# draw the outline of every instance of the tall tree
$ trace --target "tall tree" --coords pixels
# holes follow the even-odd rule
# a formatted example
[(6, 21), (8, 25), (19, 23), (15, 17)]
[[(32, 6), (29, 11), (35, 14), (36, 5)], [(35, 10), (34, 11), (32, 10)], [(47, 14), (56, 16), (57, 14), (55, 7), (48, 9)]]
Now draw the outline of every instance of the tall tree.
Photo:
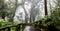
[(45, 15), (48, 15), (47, 10), (47, 0), (44, 0), (45, 10)]
[(4, 8), (5, 8), (4, 4), (4, 0), (0, 0), (0, 17), (1, 15), (2, 19), (5, 19), (6, 10), (5, 12)]

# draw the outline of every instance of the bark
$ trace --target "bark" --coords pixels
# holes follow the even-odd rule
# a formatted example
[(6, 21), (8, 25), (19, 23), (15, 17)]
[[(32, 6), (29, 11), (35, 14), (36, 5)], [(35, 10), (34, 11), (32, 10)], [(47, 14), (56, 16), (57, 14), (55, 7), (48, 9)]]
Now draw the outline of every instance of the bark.
[(45, 15), (48, 15), (47, 10), (47, 0), (44, 0), (45, 8)]

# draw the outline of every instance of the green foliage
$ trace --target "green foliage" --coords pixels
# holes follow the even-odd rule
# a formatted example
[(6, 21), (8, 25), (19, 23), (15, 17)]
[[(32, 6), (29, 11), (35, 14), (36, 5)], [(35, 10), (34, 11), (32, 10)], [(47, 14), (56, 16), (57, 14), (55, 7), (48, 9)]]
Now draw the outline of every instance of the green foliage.
[(0, 19), (0, 27), (7, 26), (7, 25), (11, 25), (11, 22), (8, 22), (6, 19), (5, 21), (2, 19)]
[(50, 17), (51, 17), (52, 21), (55, 25), (60, 25), (60, 4), (59, 6), (60, 0), (57, 0), (58, 4), (56, 6), (53, 10), (53, 12)]
[(57, 13), (57, 11), (58, 10), (54, 11), (53, 12), (50, 16), (46, 16), (45, 18), (41, 19), (42, 23), (44, 26), (51, 25), (60, 25), (60, 14), (59, 9)]
[(7, 25), (12, 25), (13, 26), (18, 24), (17, 20), (16, 22), (10, 22), (8, 18), (5, 18), (5, 20), (0, 18), (0, 27), (9, 26)]
[(9, 1), (5, 3), (4, 1), (6, 0), (2, 1), (4, 0), (0, 0), (0, 5), (2, 5), (0, 9), (0, 17), (6, 17), (6, 16), (11, 19), (12, 18), (13, 19), (15, 13), (16, 7), (16, 3), (14, 2), (11, 1), (13, 0), (7, 0)]
[[(60, 25), (60, 7), (55, 7), (57, 8), (54, 8), (53, 13), (49, 16), (47, 16), (41, 20), (43, 20), (43, 25), (45, 26), (52, 25), (56, 25), (54, 26)], [(47, 23), (47, 21), (48, 21), (48, 22)]]
[(60, 0), (56, 0), (58, 1), (58, 3), (54, 9), (53, 8), (53, 13), (52, 11), (50, 16), (48, 16), (48, 15), (41, 19), (40, 21), (42, 21), (42, 25), (44, 26), (53, 25), (57, 26), (55, 25), (60, 25), (60, 3), (59, 5), (60, 1)]

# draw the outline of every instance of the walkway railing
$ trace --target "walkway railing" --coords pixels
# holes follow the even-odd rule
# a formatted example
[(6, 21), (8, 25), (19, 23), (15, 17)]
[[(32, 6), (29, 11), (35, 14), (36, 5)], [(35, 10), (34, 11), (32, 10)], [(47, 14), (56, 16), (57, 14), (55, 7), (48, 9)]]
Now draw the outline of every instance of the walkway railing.
[[(23, 23), (25, 24), (20, 23), (22, 24), (12, 25), (7, 26), (3, 27), (0, 27), (0, 31), (5, 31), (7, 28), (7, 31), (11, 31), (11, 28), (15, 27), (15, 31), (20, 31), (21, 29), (21, 25), (22, 27), (22, 31), (23, 31), (24, 27), (27, 25), (34, 25), (36, 27), (37, 26), (38, 27), (37, 23), (38, 24), (42, 23), (38, 21), (39, 22), (29, 23), (27, 24)], [(39, 28), (40, 28), (40, 27), (39, 26)]]
[(19, 25), (15, 25), (13, 26), (11, 25), (3, 27), (0, 27), (0, 31), (5, 31), (7, 28), (7, 31), (11, 31), (12, 26), (13, 27), (17, 28), (14, 30), (19, 31), (20, 31), (20, 28), (22, 24), (17, 24)]

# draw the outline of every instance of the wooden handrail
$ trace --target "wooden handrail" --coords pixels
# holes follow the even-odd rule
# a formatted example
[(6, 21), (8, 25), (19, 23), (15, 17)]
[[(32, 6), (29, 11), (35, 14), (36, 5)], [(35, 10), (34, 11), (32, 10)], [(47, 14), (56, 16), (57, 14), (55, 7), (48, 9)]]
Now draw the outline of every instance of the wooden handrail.
[(37, 22), (25, 24), (26, 23), (22, 23), (15, 25), (9, 25), (4, 27), (0, 27), (0, 31), (2, 30), (6, 30), (7, 28), (7, 31), (11, 31), (12, 26), (13, 27), (16, 27), (16, 31), (20, 31), (21, 24), (23, 26), (22, 29), (22, 31), (23, 31), (24, 28), (23, 27), (27, 25), (32, 25), (39, 22), (38, 20)]
[(4, 30), (5, 31), (6, 28), (7, 30), (8, 31), (12, 31), (10, 30), (12, 26), (13, 27), (16, 27), (16, 31), (20, 31), (20, 25), (22, 24), (17, 24), (19, 25), (13, 25), (15, 26), (11, 25), (3, 27), (0, 27), (0, 31)]
[(9, 26), (1, 27), (0, 26), (0, 30), (3, 29), (10, 27), (15, 27), (17, 26), (7, 25)]

